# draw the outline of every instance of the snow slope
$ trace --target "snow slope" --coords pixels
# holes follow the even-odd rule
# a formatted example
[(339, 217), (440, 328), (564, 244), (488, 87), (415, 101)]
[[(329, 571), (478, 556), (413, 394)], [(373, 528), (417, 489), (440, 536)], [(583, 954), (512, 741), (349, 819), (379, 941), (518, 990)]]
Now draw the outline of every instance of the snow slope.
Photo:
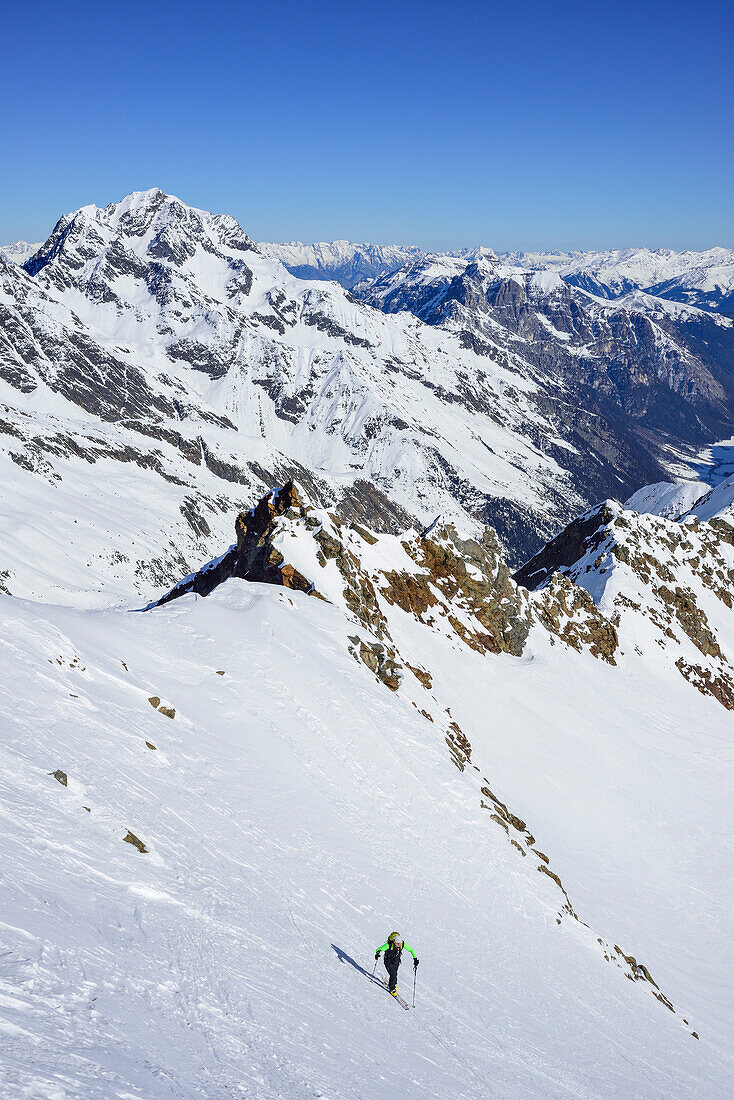
[(680, 465), (677, 471), (680, 475), (697, 474), (696, 481), (682, 475), (676, 482), (663, 482), (643, 487), (629, 498), (625, 506), (631, 510), (663, 516), (670, 519), (676, 519), (694, 516), (707, 521), (717, 517), (729, 519), (734, 515), (734, 439), (726, 438), (705, 448), (691, 460)]
[(662, 482), (642, 487), (626, 501), (625, 507), (633, 511), (659, 515), (671, 519), (677, 519), (691, 509), (708, 491), (708, 486), (701, 481), (683, 481), (681, 482)]
[[(96, 1098), (353, 1096), (666, 1097), (730, 1095), (734, 1066), (714, 1027), (731, 1016), (729, 1000), (712, 1007), (699, 993), (709, 975), (681, 965), (680, 944), (662, 942), (645, 902), (668, 873), (654, 838), (646, 854), (657, 857), (626, 885), (636, 929), (670, 962), (679, 1012), (675, 1015), (605, 958), (595, 934), (615, 935), (614, 905), (600, 898), (604, 928), (588, 929), (560, 912), (557, 886), (517, 852), (480, 804), (474, 769), (458, 771), (449, 759), (442, 730), (410, 704), (419, 685), (393, 695), (346, 653), (342, 612), (304, 594), (230, 580), (204, 601), (188, 596), (149, 614), (64, 610), (6, 598), (0, 602), (2, 682), (22, 685), (14, 701), (3, 696), (4, 868), (9, 869), (3, 907), (2, 1094)], [(565, 764), (547, 777), (557, 794), (556, 816), (591, 803), (587, 757), (576, 749), (599, 738), (592, 714), (608, 707), (611, 671), (579, 655), (574, 729), (537, 719), (556, 695), (561, 651), (540, 644), (523, 659), (472, 657), (441, 645), (442, 686), (482, 682), (481, 693), (464, 699), (476, 761), (511, 780), (502, 745), (523, 743), (529, 769), (549, 760), (547, 745)], [(407, 1015), (370, 981), (374, 948), (394, 926), (406, 934), (421, 958), (415, 1011)], [(681, 806), (670, 847), (690, 822), (677, 768), (687, 751), (669, 738), (650, 819), (666, 795)], [(628, 811), (629, 790), (608, 782), (614, 749), (630, 744), (621, 715), (598, 748), (610, 823)], [(696, 746), (697, 771), (713, 783), (729, 773), (728, 730), (712, 713), (707, 738)], [(557, 840), (570, 870), (583, 868), (588, 841), (559, 827)], [(635, 775), (659, 760), (658, 734), (638, 742)], [(699, 961), (721, 948), (712, 925), (700, 928)], [(620, 874), (602, 860), (598, 878), (612, 885)], [(129, 829), (145, 843), (148, 855), (121, 841)], [(154, 695), (176, 712), (171, 720), (147, 702)], [(682, 1023), (681, 1008), (701, 1034), (698, 1042)], [(487, 728), (485, 700), (501, 704)], [(684, 865), (693, 888), (701, 861)], [(69, 776), (66, 788), (47, 773), (60, 768)], [(407, 966), (400, 985), (411, 996)]]
[[(671, 531), (691, 540), (687, 563), (674, 548), (672, 559), (727, 655), (734, 652), (733, 614), (712, 589), (722, 555), (734, 567), (726, 530), (700, 524), (700, 530), (612, 509), (601, 532), (628, 544), (630, 567), (599, 545), (574, 567), (608, 614), (623, 608), (613, 646), (601, 651), (598, 613), (566, 581), (532, 596), (508, 582), (491, 539), (480, 547), (439, 526), (429, 540), (373, 534), (272, 493), (238, 524), (238, 539), (282, 572), (284, 588), (230, 578), (204, 599), (191, 592), (148, 612), (67, 609), (5, 597), (0, 602), (0, 682), (15, 688), (2, 694), (3, 866), (9, 870), (2, 920), (2, 1087), (7, 1095), (69, 1096), (410, 1096), (605, 1097), (726, 1097), (734, 1084), (732, 1047), (734, 936), (731, 876), (734, 759), (728, 711), (673, 664), (678, 652), (701, 657), (685, 638), (666, 653), (653, 591), (645, 593), (634, 561), (644, 532), (663, 570)], [(373, 949), (396, 927), (421, 956), (415, 1010), (405, 1015), (371, 979)], [(383, 678), (368, 649), (393, 653), (399, 673)], [(400, 985), (410, 998), (410, 970), (403, 969)]]

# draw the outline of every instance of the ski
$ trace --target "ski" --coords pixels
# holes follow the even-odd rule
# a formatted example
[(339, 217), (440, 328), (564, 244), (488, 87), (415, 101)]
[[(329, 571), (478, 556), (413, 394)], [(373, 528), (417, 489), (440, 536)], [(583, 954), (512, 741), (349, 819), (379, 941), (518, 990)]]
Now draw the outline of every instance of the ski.
[[(410, 1010), (410, 1006), (408, 1002), (403, 999), (400, 994), (396, 993), (393, 999), (395, 999), (404, 1009), (408, 1011)], [(375, 977), (375, 982), (382, 988), (389, 993), (388, 985)]]

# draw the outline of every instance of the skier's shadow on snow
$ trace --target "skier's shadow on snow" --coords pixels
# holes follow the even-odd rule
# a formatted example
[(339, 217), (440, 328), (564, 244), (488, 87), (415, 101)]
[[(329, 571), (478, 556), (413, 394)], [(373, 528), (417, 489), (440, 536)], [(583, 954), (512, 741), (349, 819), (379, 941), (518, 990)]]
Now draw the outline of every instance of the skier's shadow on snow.
[(337, 956), (340, 962), (349, 964), (366, 977), (372, 982), (382, 985), (378, 978), (359, 964), (341, 949), (332, 943), (331, 945)]

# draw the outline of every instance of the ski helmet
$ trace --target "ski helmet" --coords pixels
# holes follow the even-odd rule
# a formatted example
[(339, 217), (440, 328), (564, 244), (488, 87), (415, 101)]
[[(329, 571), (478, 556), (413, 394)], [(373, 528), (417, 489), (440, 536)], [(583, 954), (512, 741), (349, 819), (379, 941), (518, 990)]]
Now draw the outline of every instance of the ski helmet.
[(398, 932), (392, 932), (388, 938), (388, 942), (394, 946), (398, 947), (402, 947), (403, 943), (401, 936)]

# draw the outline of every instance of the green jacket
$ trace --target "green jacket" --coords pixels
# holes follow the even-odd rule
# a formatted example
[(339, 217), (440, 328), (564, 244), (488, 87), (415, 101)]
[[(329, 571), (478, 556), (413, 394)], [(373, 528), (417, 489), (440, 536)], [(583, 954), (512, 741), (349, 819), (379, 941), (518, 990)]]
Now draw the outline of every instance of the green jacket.
[[(389, 950), (393, 946), (388, 942), (387, 942), (376, 949), (376, 954)], [(416, 956), (414, 949), (411, 946), (404, 942), (403, 945), (403, 949), (409, 952), (415, 960)]]

